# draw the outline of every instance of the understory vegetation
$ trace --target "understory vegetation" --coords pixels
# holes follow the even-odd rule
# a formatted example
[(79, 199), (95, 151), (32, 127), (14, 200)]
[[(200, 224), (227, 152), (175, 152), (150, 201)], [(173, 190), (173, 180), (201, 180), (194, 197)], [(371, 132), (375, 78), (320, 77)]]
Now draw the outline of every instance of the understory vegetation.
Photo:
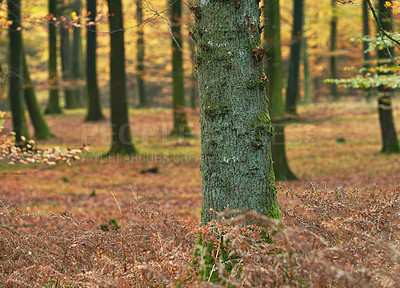
[[(211, 283), (202, 281), (197, 277), (203, 259), (194, 257), (196, 238), (200, 232), (204, 241), (222, 244), (215, 247), (212, 257), (214, 263), (211, 271), (217, 271), (220, 283), (214, 283), (212, 287), (282, 287), (286, 286), (309, 287), (400, 287), (400, 195), (397, 187), (390, 191), (381, 191), (374, 185), (351, 190), (340, 187), (331, 189), (311, 183), (300, 195), (285, 185), (278, 188), (286, 195), (280, 206), (284, 223), (276, 222), (261, 215), (247, 213), (230, 221), (220, 219), (216, 222), (199, 228), (195, 223), (174, 217), (172, 213), (163, 212), (159, 206), (150, 201), (133, 201), (129, 208), (123, 210), (118, 223), (115, 219), (101, 225), (89, 219), (77, 221), (69, 214), (42, 216), (23, 213), (15, 206), (1, 199), (1, 234), (0, 247), (1, 263), (0, 284), (4, 287), (173, 287), (179, 284), (184, 287), (209, 287)], [(268, 228), (241, 225), (249, 218), (256, 219), (257, 224)], [(195, 260), (199, 265), (192, 265)]]

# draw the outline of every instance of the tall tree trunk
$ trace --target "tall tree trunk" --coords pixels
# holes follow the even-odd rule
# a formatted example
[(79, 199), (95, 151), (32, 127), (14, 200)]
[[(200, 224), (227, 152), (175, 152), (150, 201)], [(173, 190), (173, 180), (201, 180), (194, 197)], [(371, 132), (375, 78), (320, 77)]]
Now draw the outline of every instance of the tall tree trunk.
[[(369, 13), (368, 4), (367, 0), (363, 0), (362, 6), (363, 22), (363, 37), (370, 36), (369, 19)], [(365, 40), (363, 43), (363, 67), (367, 69), (370, 67), (369, 60), (370, 62), (370, 54), (368, 50), (369, 45)], [(371, 88), (366, 88), (367, 96), (366, 94), (366, 99), (369, 103), (372, 97)]]
[(270, 102), (269, 109), (270, 114), (274, 127), (274, 132), (275, 134), (272, 140), (272, 157), (274, 165), (275, 176), (277, 180), (292, 180), (297, 179), (289, 167), (286, 156), (285, 147), (284, 124), (281, 120), (284, 115), (284, 107), (282, 93), (283, 82), (282, 81), (282, 65), (281, 46), (280, 23), (280, 13), (279, 0), (264, 0), (264, 8), (265, 26), (269, 28), (264, 30), (264, 36), (266, 43), (266, 49), (267, 53), (266, 62), (266, 74), (268, 75), (269, 79), (267, 86), (267, 96)]
[(302, 36), (302, 29), (304, 13), (304, 0), (294, 0), (293, 17), (293, 25), (291, 43), (290, 48), (290, 52), (288, 78), (286, 93), (286, 100), (285, 111), (290, 114), (295, 115), (297, 114), (297, 100), (299, 97), (299, 78), (300, 56), (300, 52)]
[[(138, 108), (145, 108), (149, 106), (145, 92), (145, 88), (144, 81), (143, 77), (145, 72), (144, 69), (144, 54), (145, 56), (144, 47), (144, 35), (143, 26), (137, 30), (137, 54), (136, 77), (136, 89), (139, 101)], [(142, 6), (143, 0), (136, 0), (137, 13), (136, 14), (137, 21), (139, 24), (143, 22), (143, 15)]]
[(62, 113), (59, 102), (58, 78), (57, 71), (57, 49), (56, 28), (55, 24), (57, 20), (57, 0), (48, 0), (49, 12), (49, 22), (48, 26), (49, 32), (49, 58), (48, 62), (49, 80), (49, 99), (45, 110), (45, 114), (58, 114)]
[(187, 123), (187, 118), (185, 110), (184, 83), (184, 75), (182, 53), (182, 46), (181, 23), (182, 19), (181, 15), (182, 11), (182, 0), (170, 0), (171, 5), (170, 12), (170, 20), (172, 28), (172, 32), (174, 37), (172, 40), (172, 79), (173, 113), (174, 127), (170, 135), (181, 137), (182, 138), (191, 136), (191, 133)]
[(123, 21), (122, 4), (121, 0), (107, 0), (109, 12), (110, 38), (111, 45), (110, 58), (110, 86), (112, 138), (111, 148), (108, 154), (130, 154), (132, 155), (137, 153), (132, 143), (132, 139), (130, 129), (128, 112), (126, 84), (125, 63), (124, 34)]
[(194, 62), (196, 51), (195, 42), (190, 39), (189, 38), (189, 43), (190, 53), (192, 65), (190, 80), (190, 104), (192, 109), (195, 110), (198, 106), (198, 88), (196, 76), (195, 62)]
[(73, 28), (73, 34), (72, 57), (72, 80), (74, 84), (73, 90), (74, 98), (78, 100), (79, 107), (85, 107), (86, 101), (85, 92), (82, 83), (84, 77), (83, 64), (82, 38), (82, 30), (80, 26), (81, 21), (82, 1), (80, 0), (76, 0), (73, 4), (73, 9), (77, 14), (76, 24)]
[(35, 138), (40, 139), (47, 139), (53, 136), (50, 130), (40, 109), (40, 107), (37, 101), (34, 86), (31, 80), (29, 71), (26, 59), (26, 55), (24, 50), (22, 48), (23, 60), (24, 96), (26, 105), (34, 128), (35, 133), (34, 134)]
[(260, 36), (259, 6), (257, 1), (208, 1), (196, 0), (194, 8), (196, 17), (193, 36), (197, 44), (196, 62), (198, 66), (198, 74), (200, 105), (201, 143), (201, 163), (203, 199), (201, 221), (203, 225), (217, 216), (210, 213), (210, 209), (220, 212), (227, 209), (254, 210), (274, 218), (281, 218), (277, 201), (271, 151), (272, 124), (269, 118), (265, 87), (266, 77), (263, 71), (263, 57), (266, 51), (262, 48)]
[(11, 24), (9, 27), (9, 88), (8, 95), (12, 116), (13, 130), (15, 134), (16, 143), (22, 142), (24, 136), (26, 140), (29, 137), (23, 101), (23, 83), (22, 54), (23, 50), (22, 43), (21, 11), (21, 4), (20, 0), (8, 0), (8, 19)]
[(87, 83), (87, 114), (84, 121), (99, 121), (105, 119), (101, 110), (101, 105), (97, 80), (96, 56), (97, 38), (95, 19), (97, 14), (97, 0), (87, 0), (87, 10), (89, 21), (87, 28), (87, 47), (86, 51), (87, 55), (86, 77)]
[[(337, 24), (338, 20), (337, 11), (337, 6), (336, 1), (338, 0), (331, 0), (332, 6), (331, 26), (330, 37), (330, 54), (331, 52), (330, 61), (330, 76), (333, 80), (338, 78), (337, 71), (337, 54), (336, 56), (337, 48)], [(336, 101), (338, 100), (339, 96), (337, 89), (337, 85), (333, 84), (330, 85), (331, 94), (332, 98)]]
[[(69, 24), (67, 20), (61, 22), (59, 26), (60, 42), (60, 52), (61, 60), (62, 76), (64, 84), (64, 88), (65, 106), (66, 109), (75, 109), (79, 107), (78, 100), (75, 96), (77, 96), (73, 92), (71, 85), (72, 83), (71, 79), (72, 77), (70, 51), (70, 37)], [(63, 15), (69, 13), (64, 8), (60, 8), (60, 15), (62, 15), (67, 19), (68, 15)], [(60, 4), (65, 6), (65, 0)]]
[[(393, 118), (393, 108), (391, 99), (393, 94), (393, 89), (388, 88), (384, 87), (379, 87), (378, 90), (379, 93), (378, 98), (378, 105), (379, 117), (381, 129), (383, 146), (382, 147), (381, 152), (388, 153), (400, 152), (399, 144)], [(385, 0), (379, 0), (378, 14), (378, 18), (379, 24), (384, 31), (392, 32), (393, 24), (392, 8), (387, 5)], [(379, 49), (378, 54), (380, 65), (390, 65), (392, 49), (385, 49), (387, 48), (380, 50)]]
[(304, 99), (305, 103), (311, 103), (312, 101), (312, 81), (310, 72), (309, 63), (308, 44), (307, 37), (303, 37), (302, 48), (303, 59), (304, 79)]

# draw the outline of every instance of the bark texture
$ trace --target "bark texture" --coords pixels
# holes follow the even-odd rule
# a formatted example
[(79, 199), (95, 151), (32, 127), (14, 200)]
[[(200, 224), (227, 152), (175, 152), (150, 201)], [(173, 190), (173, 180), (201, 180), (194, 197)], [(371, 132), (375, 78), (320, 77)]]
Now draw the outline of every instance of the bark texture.
[(107, 0), (109, 10), (110, 38), (111, 45), (110, 58), (110, 93), (112, 136), (112, 142), (109, 154), (128, 154), (133, 155), (137, 153), (132, 143), (132, 139), (130, 129), (128, 113), (126, 84), (125, 63), (124, 34), (123, 23), (122, 4), (121, 0)]
[(230, 209), (254, 210), (274, 218), (281, 218), (276, 196), (275, 179), (273, 171), (271, 152), (271, 143), (272, 127), (268, 112), (265, 87), (266, 79), (263, 69), (263, 57), (265, 52), (261, 44), (260, 10), (257, 1), (219, 1), (197, 0), (193, 8), (196, 19), (193, 36), (197, 44), (196, 62), (198, 67), (198, 74), (200, 106), (201, 140), (201, 163), (203, 203), (201, 221), (203, 225), (216, 217), (209, 213), (210, 208), (218, 212)]
[(23, 50), (22, 43), (21, 11), (21, 4), (20, 0), (9, 0), (7, 5), (8, 13), (8, 20), (12, 21), (9, 27), (9, 88), (8, 95), (12, 117), (13, 129), (15, 136), (16, 143), (21, 142), (23, 137), (28, 138), (28, 131), (24, 108), (22, 90), (23, 85), (22, 80), (23, 71), (22, 66), (22, 54)]
[[(383, 87), (379, 87), (378, 90), (379, 93), (378, 98), (378, 108), (382, 139), (382, 147), (381, 152), (386, 153), (396, 153), (400, 152), (400, 148), (393, 118), (393, 108), (392, 103), (393, 89)], [(388, 6), (384, 0), (379, 0), (378, 15), (379, 24), (384, 31), (392, 32), (393, 28), (393, 24), (392, 8)], [(378, 50), (378, 54), (380, 65), (391, 65), (391, 53), (394, 52), (390, 49)]]
[[(137, 54), (136, 77), (136, 90), (138, 97), (139, 101), (138, 108), (145, 108), (149, 106), (145, 92), (144, 77), (145, 70), (144, 65), (144, 58), (145, 54), (144, 47), (144, 30), (143, 32), (144, 27), (142, 27), (137, 30)], [(138, 23), (143, 23), (143, 13), (142, 6), (143, 0), (136, 0), (136, 5), (137, 9), (136, 12), (136, 18)]]
[(47, 105), (45, 110), (45, 114), (59, 114), (63, 112), (60, 107), (59, 98), (58, 82), (57, 67), (57, 40), (56, 29), (55, 25), (57, 16), (57, 0), (49, 0), (48, 4), (49, 8), (49, 14), (51, 18), (48, 25), (49, 33), (49, 58), (48, 62), (49, 82), (49, 97)]
[(184, 75), (182, 53), (182, 37), (181, 33), (182, 9), (182, 0), (170, 0), (171, 5), (170, 14), (171, 29), (175, 39), (172, 39), (172, 74), (173, 112), (174, 127), (171, 133), (172, 136), (176, 136), (182, 138), (187, 137), (191, 137), (191, 133), (187, 121), (187, 116), (185, 110), (184, 80)]
[(282, 89), (283, 85), (282, 78), (282, 65), (281, 46), (280, 23), (280, 13), (279, 0), (265, 0), (264, 4), (265, 26), (269, 28), (264, 30), (264, 35), (266, 43), (266, 49), (267, 53), (266, 62), (266, 73), (269, 77), (267, 87), (267, 95), (270, 103), (269, 108), (270, 115), (274, 124), (274, 136), (272, 142), (272, 156), (274, 164), (274, 169), (276, 180), (292, 180), (296, 179), (295, 175), (291, 171), (288, 164), (285, 149), (284, 123), (280, 121), (284, 116), (284, 106), (282, 94)]
[(297, 101), (300, 97), (299, 96), (299, 78), (300, 56), (300, 52), (302, 36), (302, 31), (304, 12), (304, 0), (294, 0), (293, 19), (292, 37), (291, 39), (289, 64), (288, 79), (286, 93), (286, 100), (285, 111), (290, 114), (297, 115)]
[(104, 119), (104, 116), (102, 112), (97, 79), (97, 65), (96, 61), (97, 35), (96, 30), (95, 19), (97, 15), (97, 9), (96, 11), (97, 4), (97, 0), (87, 0), (87, 7), (89, 22), (90, 25), (87, 26), (87, 50), (86, 74), (87, 106), (87, 113), (84, 121), (99, 121)]

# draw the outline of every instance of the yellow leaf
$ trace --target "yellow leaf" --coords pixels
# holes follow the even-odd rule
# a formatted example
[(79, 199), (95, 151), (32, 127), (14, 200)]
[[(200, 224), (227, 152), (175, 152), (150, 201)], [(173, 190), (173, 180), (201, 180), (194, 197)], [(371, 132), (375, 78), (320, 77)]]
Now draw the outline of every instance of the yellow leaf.
[(71, 17), (73, 20), (77, 20), (78, 19), (77, 14), (75, 11), (71, 13)]
[(386, 7), (391, 7), (392, 5), (393, 4), (389, 1), (386, 1), (385, 4)]

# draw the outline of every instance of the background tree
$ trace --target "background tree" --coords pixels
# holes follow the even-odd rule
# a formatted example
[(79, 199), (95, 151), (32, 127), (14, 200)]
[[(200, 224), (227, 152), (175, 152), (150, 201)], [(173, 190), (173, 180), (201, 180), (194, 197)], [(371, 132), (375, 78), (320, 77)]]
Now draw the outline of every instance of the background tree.
[(299, 78), (300, 56), (300, 52), (303, 27), (302, 29), (304, 13), (304, 0), (294, 0), (293, 17), (293, 22), (292, 35), (290, 47), (289, 69), (288, 74), (288, 79), (286, 93), (286, 98), (285, 111), (290, 114), (294, 115), (297, 114), (297, 99), (299, 99)]
[(62, 76), (64, 84), (64, 88), (65, 106), (66, 109), (75, 109), (79, 107), (78, 101), (77, 94), (73, 93), (72, 85), (72, 61), (70, 51), (71, 53), (70, 36), (70, 31), (69, 16), (72, 10), (68, 7), (66, 2), (67, 1), (63, 0), (59, 2), (59, 15), (61, 15), (61, 22), (59, 26), (60, 42), (60, 52)]
[[(362, 3), (362, 12), (363, 18), (362, 16), (363, 22), (362, 20), (363, 26), (363, 37), (369, 37), (370, 35), (369, 20), (369, 11), (368, 4), (367, 0), (363, 0)], [(370, 54), (368, 44), (366, 41), (363, 41), (363, 67), (367, 70), (370, 66), (369, 62), (371, 57), (370, 58)], [(371, 90), (372, 89), (368, 88), (366, 90), (367, 94), (366, 98), (369, 102), (372, 96)]]
[(258, 1), (203, 1), (197, 0), (193, 8), (196, 19), (193, 36), (197, 44), (196, 64), (198, 62), (198, 72), (200, 107), (201, 139), (201, 164), (203, 201), (201, 221), (203, 225), (214, 219), (216, 215), (209, 213), (210, 209), (220, 212), (227, 209), (254, 210), (274, 218), (281, 218), (276, 196), (275, 180), (272, 163), (271, 150), (271, 142), (272, 126), (268, 112), (265, 87), (266, 77), (263, 71), (263, 58), (265, 51), (261, 45)]
[[(144, 27), (140, 27), (137, 31), (137, 54), (136, 77), (136, 89), (139, 101), (138, 107), (144, 108), (149, 106), (145, 92), (145, 88), (144, 81), (143, 77), (145, 72), (144, 69), (144, 57), (145, 53), (144, 48), (144, 30), (143, 32)], [(143, 22), (142, 0), (136, 0), (136, 19), (139, 24)]]
[[(338, 16), (337, 5), (336, 0), (331, 0), (332, 9), (332, 13), (330, 25), (331, 26), (330, 35), (330, 72), (331, 78), (336, 79), (337, 77), (337, 54), (336, 56), (337, 48), (337, 30)], [(331, 91), (331, 95), (335, 101), (337, 101), (339, 97), (339, 95), (337, 89), (337, 85), (331, 84), (330, 87)]]
[(57, 0), (48, 0), (49, 14), (49, 22), (48, 26), (49, 32), (49, 58), (48, 63), (49, 79), (48, 83), (49, 87), (49, 97), (45, 111), (45, 114), (58, 114), (63, 112), (60, 107), (59, 98), (58, 82), (57, 67), (57, 43), (56, 28), (55, 24), (57, 20)]
[(182, 53), (182, 37), (181, 33), (182, 9), (182, 4), (181, 0), (170, 0), (171, 5), (170, 12), (170, 20), (172, 28), (171, 27), (174, 39), (172, 39), (172, 98), (173, 114), (174, 126), (171, 135), (180, 137), (191, 136), (190, 130), (188, 126), (186, 113), (185, 110), (184, 83), (184, 75)]
[(21, 142), (23, 138), (28, 139), (29, 137), (23, 101), (22, 89), (23, 85), (22, 80), (23, 71), (22, 66), (22, 54), (23, 50), (22, 43), (21, 11), (21, 0), (7, 0), (8, 6), (9, 36), (9, 86), (8, 95), (12, 116), (13, 130), (15, 134), (16, 143)]
[[(387, 153), (400, 152), (398, 140), (393, 118), (393, 110), (392, 101), (393, 89), (388, 87), (380, 86), (378, 89), (378, 107), (383, 146), (382, 147), (381, 152)], [(392, 7), (385, 2), (391, 3), (392, 1), (379, 0), (378, 13), (378, 26), (379, 30), (383, 30), (389, 32), (393, 32), (393, 24)], [(391, 61), (391, 56), (393, 52), (393, 48), (389, 48), (378, 50), (379, 65), (390, 65)]]
[(272, 0), (268, 1), (264, 1), (264, 12), (265, 26), (269, 28), (264, 30), (264, 36), (266, 43), (266, 73), (269, 78), (267, 85), (267, 96), (269, 99), (269, 111), (272, 119), (274, 130), (274, 136), (272, 139), (272, 157), (274, 164), (273, 164), (276, 180), (292, 180), (297, 179), (290, 169), (287, 161), (285, 149), (285, 138), (283, 116), (284, 118), (284, 105), (282, 97), (282, 89), (283, 85), (282, 80), (282, 58), (281, 54), (280, 15), (279, 0)]
[(190, 38), (188, 42), (189, 44), (190, 54), (191, 60), (191, 64), (190, 83), (190, 105), (193, 110), (195, 110), (198, 106), (198, 89), (196, 75), (196, 69), (194, 59), (195, 59), (196, 49), (195, 42), (191, 40)]
[(72, 56), (72, 80), (74, 84), (73, 91), (73, 98), (78, 100), (79, 106), (84, 107), (86, 102), (84, 90), (82, 83), (84, 77), (83, 64), (84, 63), (82, 47), (82, 30), (80, 26), (81, 20), (80, 16), (82, 9), (82, 0), (75, 0), (72, 4), (72, 9), (76, 14), (73, 20), (73, 33)]
[(23, 47), (22, 51), (23, 55), (23, 71), (24, 85), (23, 87), (24, 91), (24, 95), (26, 106), (28, 110), (30, 117), (32, 123), (34, 128), (34, 134), (35, 138), (40, 139), (46, 139), (51, 138), (52, 134), (50, 130), (40, 109), (39, 103), (37, 101), (36, 96), (35, 89), (30, 77), (29, 69), (27, 64), (25, 51)]
[(97, 12), (97, 0), (87, 0), (87, 12), (88, 16), (87, 33), (87, 47), (86, 51), (87, 55), (86, 60), (86, 74), (87, 102), (87, 113), (84, 121), (99, 121), (105, 118), (101, 110), (101, 104), (97, 80), (96, 50), (97, 44), (96, 20)]
[(108, 8), (110, 31), (110, 43), (111, 47), (110, 56), (110, 92), (112, 136), (112, 142), (109, 154), (136, 154), (136, 150), (133, 146), (129, 123), (127, 99), (126, 83), (125, 64), (124, 32), (123, 23), (122, 3), (121, 0), (107, 0)]

